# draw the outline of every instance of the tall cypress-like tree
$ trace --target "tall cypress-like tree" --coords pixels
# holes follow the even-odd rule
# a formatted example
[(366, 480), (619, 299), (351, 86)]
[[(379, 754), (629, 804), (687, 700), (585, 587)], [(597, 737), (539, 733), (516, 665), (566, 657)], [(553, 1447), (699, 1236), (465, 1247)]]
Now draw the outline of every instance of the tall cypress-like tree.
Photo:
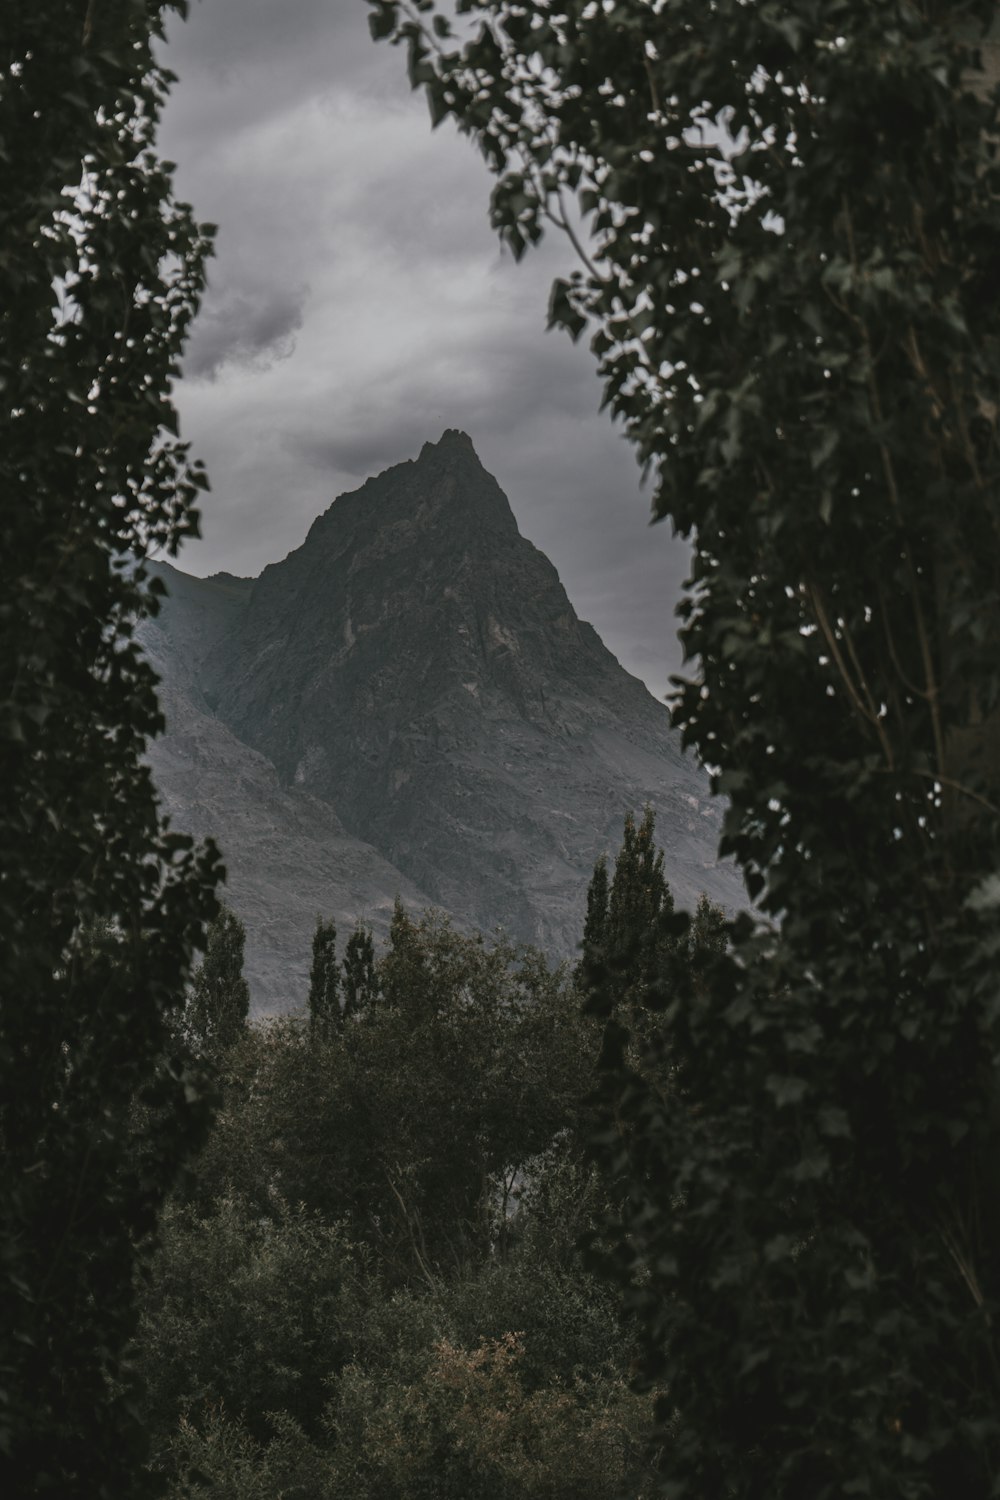
[(404, 908), (398, 895), (395, 900), (388, 945), (380, 963), (382, 993), (387, 1004), (393, 1007), (404, 1007), (408, 1002), (423, 1005), (430, 1003), (426, 980), (426, 956), (420, 940), (419, 930)]
[(336, 950), (337, 933), (334, 921), (318, 917), (313, 939), (308, 1006), (311, 1027), (314, 1034), (330, 1036), (341, 1021), (338, 968)]
[(603, 957), (607, 938), (609, 891), (607, 856), (602, 853), (595, 863), (587, 891), (585, 916), (581, 947), (582, 952), (574, 971), (576, 981), (582, 985), (586, 983), (587, 965), (595, 963), (599, 956)]
[(371, 930), (359, 921), (347, 942), (342, 967), (343, 971), (344, 1019), (352, 1017), (371, 1007), (378, 997), (378, 980), (376, 971), (374, 945)]
[[(705, 970), (710, 954), (725, 948), (723, 911), (702, 895), (694, 920), (675, 912), (673, 896), (664, 874), (664, 856), (655, 839), (655, 814), (648, 805), (638, 827), (631, 811), (625, 816), (621, 843), (609, 882), (606, 858), (598, 859), (588, 891), (581, 959), (576, 969), (576, 981), (592, 1006), (598, 996), (613, 995), (604, 1055), (611, 1058), (624, 1045), (628, 1070), (637, 1068), (644, 1076), (643, 1088), (661, 1089), (673, 1065), (662, 1047), (663, 1021), (659, 1012), (680, 995), (690, 993), (694, 975)], [(617, 1075), (610, 1086), (612, 1092), (619, 1082)]]
[(663, 872), (663, 853), (655, 844), (655, 812), (648, 806), (638, 827), (631, 812), (625, 817), (622, 844), (617, 856), (609, 891), (605, 943), (606, 956), (621, 976), (625, 987), (652, 982), (656, 976), (665, 945), (671, 941), (670, 917), (673, 911), (673, 899)]
[(245, 1030), (249, 1011), (249, 989), (244, 973), (245, 926), (230, 908), (224, 906), (209, 928), (204, 958), (195, 972), (192, 990), (186, 1013), (187, 1028), (194, 1046), (207, 1057), (219, 1058), (236, 1043)]
[(603, 853), (595, 863), (592, 876), (588, 888), (585, 920), (583, 935), (583, 945), (585, 949), (602, 949), (606, 941), (609, 909), (609, 888), (607, 858)]

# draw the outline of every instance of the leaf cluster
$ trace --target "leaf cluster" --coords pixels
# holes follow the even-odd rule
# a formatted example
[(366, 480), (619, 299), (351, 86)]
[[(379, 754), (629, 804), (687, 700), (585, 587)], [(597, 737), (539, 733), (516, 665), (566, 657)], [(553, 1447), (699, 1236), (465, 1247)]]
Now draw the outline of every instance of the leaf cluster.
[(132, 1267), (180, 1162), (204, 1132), (206, 1100), (173, 1034), (193, 954), (215, 909), (218, 854), (170, 831), (158, 808), (142, 751), (162, 726), (154, 675), (135, 643), (136, 622), (157, 609), (157, 592), (142, 559), (195, 533), (204, 474), (179, 438), (169, 389), (202, 291), (211, 235), (173, 195), (170, 165), (156, 156), (156, 125), (169, 78), (152, 55), (167, 5), (121, 0), (86, 6), (75, 0), (47, 0), (0, 14), (0, 827), (0, 1200), (5, 1208), (0, 1233), (0, 1484), (9, 1494), (122, 1495), (131, 1494), (144, 1443), (121, 1354), (133, 1324)]

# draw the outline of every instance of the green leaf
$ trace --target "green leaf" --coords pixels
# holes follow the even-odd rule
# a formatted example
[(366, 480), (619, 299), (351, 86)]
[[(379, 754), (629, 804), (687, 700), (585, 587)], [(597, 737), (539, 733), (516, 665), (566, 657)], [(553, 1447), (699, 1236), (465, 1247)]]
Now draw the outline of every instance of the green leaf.
[(587, 320), (577, 309), (571, 300), (571, 287), (566, 281), (558, 279), (553, 282), (550, 294), (548, 313), (548, 328), (561, 327), (566, 329), (575, 342), (587, 325)]
[(850, 1137), (852, 1133), (849, 1118), (846, 1111), (838, 1106), (825, 1106), (818, 1112), (817, 1119), (818, 1128), (823, 1135), (830, 1137)]
[(805, 1080), (799, 1077), (775, 1074), (771, 1073), (765, 1080), (765, 1087), (772, 1096), (779, 1108), (800, 1103), (808, 1091), (808, 1086)]

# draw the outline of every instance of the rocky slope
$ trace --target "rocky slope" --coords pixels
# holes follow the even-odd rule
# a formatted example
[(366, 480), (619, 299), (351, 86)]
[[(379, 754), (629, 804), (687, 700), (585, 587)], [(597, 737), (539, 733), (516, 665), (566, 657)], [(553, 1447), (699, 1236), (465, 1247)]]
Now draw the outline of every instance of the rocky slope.
[[(736, 875), (714, 859), (721, 810), (708, 796), (707, 778), (680, 749), (664, 708), (616, 662), (590, 626), (578, 620), (550, 562), (519, 533), (507, 500), (463, 433), (448, 430), (438, 443), (340, 498), (314, 523), (303, 545), (251, 583), (226, 576), (194, 581), (170, 571), (171, 597), (156, 628), (160, 657), (177, 687), (169, 735), (154, 754), (157, 778), (170, 795), (178, 826), (211, 818), (227, 783), (228, 810), (217, 824), (235, 875), (232, 898), (251, 926), (264, 920), (272, 944), (288, 929), (288, 907), (271, 909), (265, 866), (295, 861), (294, 846), (308, 824), (318, 852), (348, 837), (384, 863), (369, 876), (389, 904), (396, 889), (443, 906), (462, 922), (488, 930), (497, 925), (560, 956), (575, 951), (585, 886), (596, 855), (617, 848), (624, 811), (652, 803), (672, 885), (682, 901), (693, 901), (701, 890), (730, 907), (743, 899)], [(290, 905), (314, 902), (327, 876), (321, 860), (298, 894), (287, 884)], [(248, 829), (266, 805), (275, 845), (254, 847)], [(170, 769), (181, 723), (186, 721), (187, 770)], [(207, 762), (217, 765), (219, 784), (205, 780)]]
[(144, 649), (161, 678), (160, 694), (168, 731), (151, 745), (149, 757), (161, 799), (175, 827), (201, 838), (212, 836), (223, 851), (227, 873), (226, 897), (247, 927), (246, 970), (255, 1011), (274, 1012), (300, 1007), (307, 995), (311, 942), (317, 915), (334, 918), (344, 935), (362, 917), (379, 936), (386, 936), (396, 894), (415, 912), (424, 909), (432, 900), (367, 844), (349, 834), (330, 805), (296, 787), (284, 788), (272, 763), (239, 740), (210, 712), (191, 666), (240, 606), (243, 580), (190, 578), (165, 564), (157, 567), (171, 594), (158, 620), (141, 626)]

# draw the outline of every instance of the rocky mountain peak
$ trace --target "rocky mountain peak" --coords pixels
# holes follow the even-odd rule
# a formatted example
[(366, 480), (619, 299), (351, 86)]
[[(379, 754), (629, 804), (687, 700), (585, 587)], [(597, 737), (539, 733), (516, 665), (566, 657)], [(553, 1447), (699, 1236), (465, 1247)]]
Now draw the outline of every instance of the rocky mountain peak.
[(437, 903), (462, 925), (488, 931), (497, 926), (558, 956), (573, 956), (580, 934), (586, 885), (596, 856), (619, 845), (624, 812), (652, 804), (677, 900), (693, 904), (702, 890), (731, 908), (741, 902), (740, 881), (714, 857), (722, 812), (709, 796), (707, 776), (682, 751), (666, 711), (577, 617), (550, 561), (519, 533), (506, 497), (464, 433), (448, 428), (439, 440), (334, 501), (312, 526), (303, 544), (252, 582), (224, 573), (197, 580), (163, 566), (169, 596), (161, 615), (147, 626), (148, 650), (162, 676), (169, 733), (152, 747), (152, 767), (178, 827), (218, 837), (231, 872), (230, 899), (247, 922), (250, 970), (258, 1004), (280, 1008), (303, 1000), (309, 945), (317, 912), (335, 912), (340, 924), (361, 917), (383, 928), (397, 892), (411, 904)]
[(448, 428), (437, 443), (425, 442), (418, 457), (395, 465), (365, 482), (359, 489), (340, 495), (312, 526), (303, 547), (322, 550), (329, 560), (363, 544), (385, 555), (418, 547), (421, 554), (438, 543), (449, 549), (461, 538), (467, 546), (477, 537), (484, 543), (486, 533), (518, 536), (517, 525), (506, 496), (482, 464), (467, 433)]
[(427, 441), (422, 446), (418, 462), (435, 454), (453, 452), (463, 449), (472, 454), (477, 463), (481, 465), (470, 436), (461, 429), (446, 428), (437, 444)]

